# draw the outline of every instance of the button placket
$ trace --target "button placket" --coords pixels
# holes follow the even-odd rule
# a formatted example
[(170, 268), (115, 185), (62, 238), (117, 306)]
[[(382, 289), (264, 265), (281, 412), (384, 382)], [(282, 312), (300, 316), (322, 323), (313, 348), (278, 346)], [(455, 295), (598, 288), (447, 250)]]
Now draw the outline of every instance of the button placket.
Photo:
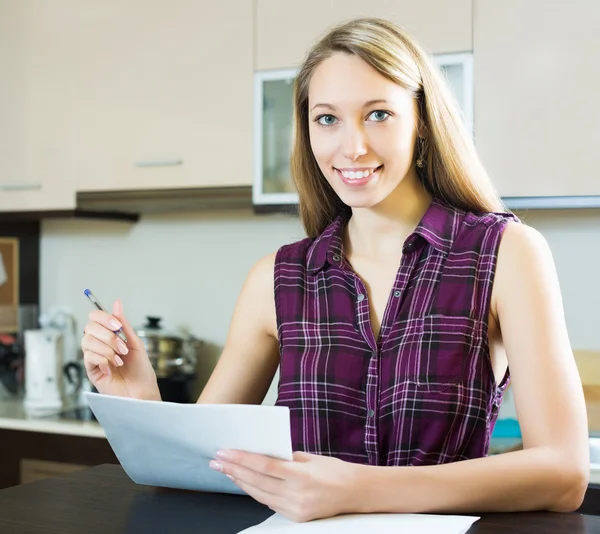
[(365, 447), (369, 458), (369, 462), (373, 465), (378, 465), (379, 455), (379, 441), (377, 420), (375, 416), (377, 408), (379, 384), (379, 354), (377, 350), (371, 352), (368, 370), (366, 393), (366, 412), (365, 435)]
[[(384, 315), (381, 327), (380, 339), (380, 343), (383, 343), (385, 335), (391, 330), (388, 325), (394, 322), (397, 316), (403, 295), (415, 265), (416, 259), (414, 255), (403, 255), (399, 269), (392, 290), (392, 297), (389, 303), (389, 309)], [(409, 245), (414, 245), (411, 243), (405, 247), (409, 250)]]

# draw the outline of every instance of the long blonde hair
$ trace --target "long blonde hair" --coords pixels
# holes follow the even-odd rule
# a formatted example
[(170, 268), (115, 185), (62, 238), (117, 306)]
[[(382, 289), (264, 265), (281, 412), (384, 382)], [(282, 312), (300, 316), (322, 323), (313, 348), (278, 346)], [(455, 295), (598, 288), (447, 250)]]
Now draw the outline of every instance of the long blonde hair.
[(376, 18), (359, 18), (340, 24), (332, 29), (312, 47), (302, 65), (295, 81), (294, 92), (294, 140), (291, 159), (291, 175), (299, 194), (299, 212), (308, 237), (317, 237), (333, 219), (343, 212), (348, 213), (350, 208), (342, 202), (322, 174), (312, 152), (309, 135), (308, 94), (311, 77), (316, 67), (337, 51), (358, 56), (385, 77), (411, 92), (417, 100), (421, 124), (425, 133), (423, 141), (418, 139), (415, 153), (425, 164), (416, 170), (419, 179), (432, 196), (455, 207), (475, 212), (502, 212), (507, 211), (491, 182), (476, 152), (470, 135), (465, 127), (460, 109), (439, 68), (409, 35), (391, 22)]

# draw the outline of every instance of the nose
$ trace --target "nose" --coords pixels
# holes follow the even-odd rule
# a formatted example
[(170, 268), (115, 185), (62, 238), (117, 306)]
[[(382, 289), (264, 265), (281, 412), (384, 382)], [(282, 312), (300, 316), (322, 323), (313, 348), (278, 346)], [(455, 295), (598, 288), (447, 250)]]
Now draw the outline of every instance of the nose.
[(342, 154), (347, 158), (354, 161), (367, 153), (367, 143), (365, 133), (362, 127), (355, 125), (347, 125), (343, 132), (342, 147)]

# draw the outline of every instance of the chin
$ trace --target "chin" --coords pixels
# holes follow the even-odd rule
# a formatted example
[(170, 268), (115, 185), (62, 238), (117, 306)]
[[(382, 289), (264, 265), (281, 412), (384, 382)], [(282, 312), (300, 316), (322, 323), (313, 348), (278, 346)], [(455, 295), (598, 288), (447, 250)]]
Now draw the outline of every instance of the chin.
[(371, 196), (361, 195), (339, 195), (338, 195), (344, 204), (353, 209), (356, 208), (358, 209), (363, 208), (371, 208), (375, 206), (380, 203), (382, 199), (376, 199)]

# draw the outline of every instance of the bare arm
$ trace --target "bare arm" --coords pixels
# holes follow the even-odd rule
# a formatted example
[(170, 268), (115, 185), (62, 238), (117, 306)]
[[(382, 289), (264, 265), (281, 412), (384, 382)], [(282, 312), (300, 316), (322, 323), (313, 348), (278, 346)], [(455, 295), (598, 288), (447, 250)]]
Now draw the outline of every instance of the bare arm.
[(275, 253), (262, 259), (253, 267), (248, 276), (237, 301), (225, 346), (217, 365), (197, 402), (208, 403), (261, 404), (271, 383), (279, 363), (279, 351), (277, 338), (274, 293), (274, 265)]
[(365, 512), (463, 512), (508, 511), (546, 509), (556, 511), (572, 511), (581, 504), (589, 478), (589, 454), (587, 420), (582, 387), (571, 349), (564, 318), (561, 294), (551, 252), (543, 237), (535, 229), (509, 222), (500, 245), (494, 288), (497, 304), (495, 312), (500, 324), (512, 378), (515, 401), (523, 438), (523, 450), (489, 457), (441, 465), (420, 467), (358, 467), (357, 499), (354, 509)]

